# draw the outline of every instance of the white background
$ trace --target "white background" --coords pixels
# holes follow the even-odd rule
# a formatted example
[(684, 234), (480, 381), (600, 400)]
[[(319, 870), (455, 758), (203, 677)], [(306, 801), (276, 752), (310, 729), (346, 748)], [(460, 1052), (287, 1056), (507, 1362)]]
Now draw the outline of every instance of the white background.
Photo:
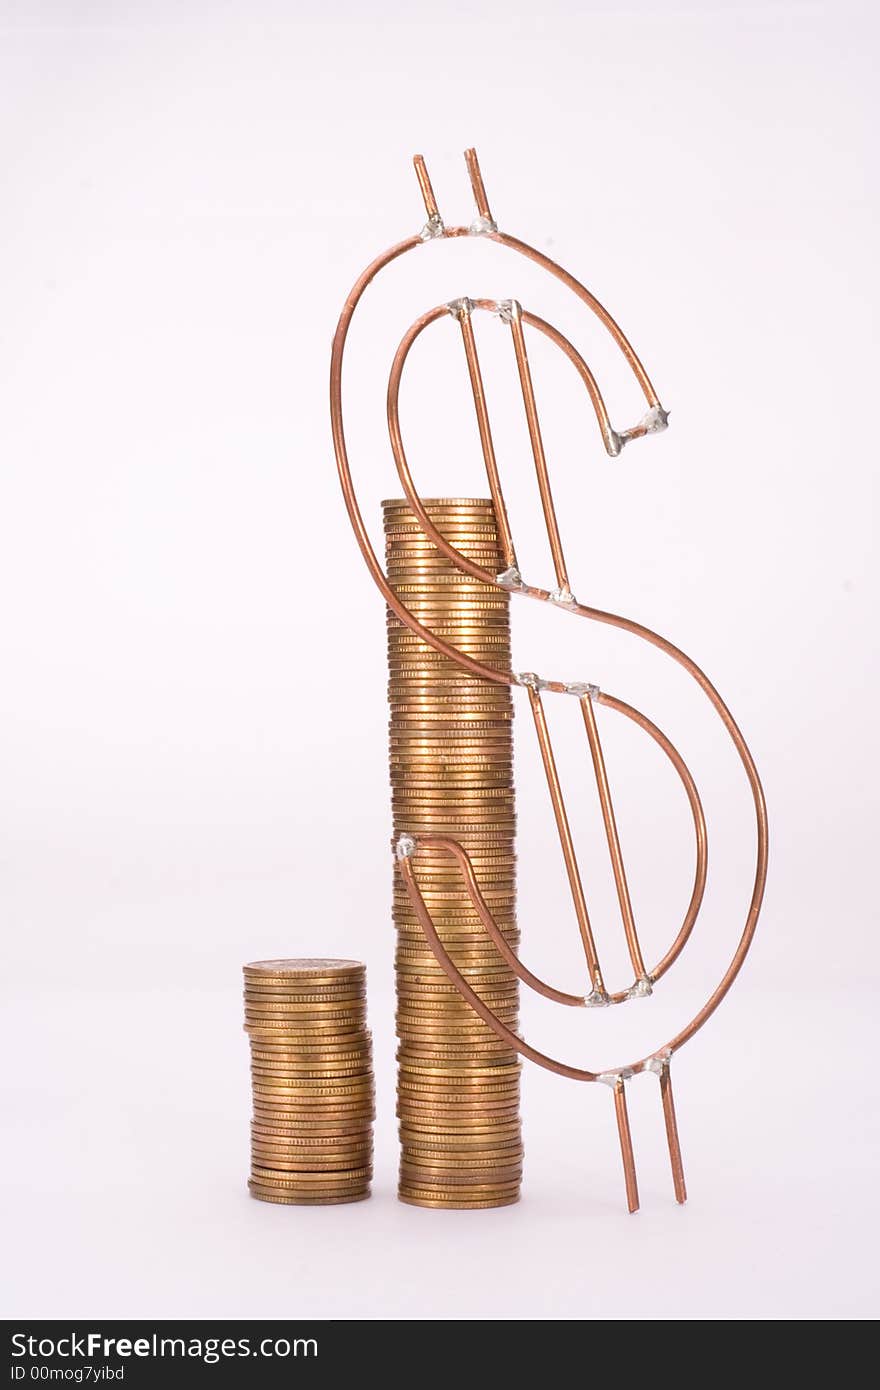
[[(495, 4), (69, 3), (0, 3), (2, 596), (3, 1185), (7, 1316), (838, 1318), (871, 1315), (877, 1207), (876, 622), (876, 19), (869, 4)], [(671, 413), (670, 430), (608, 461), (572, 373), (539, 343), (532, 359), (577, 596), (654, 625), (702, 663), (739, 718), (765, 780), (771, 819), (771, 873), (761, 929), (739, 985), (674, 1067), (690, 1203), (674, 1206), (654, 1081), (629, 1088), (643, 1210), (626, 1216), (610, 1094), (526, 1068), (524, 1201), (496, 1212), (434, 1213), (397, 1204), (383, 608), (355, 549), (335, 476), (326, 405), (330, 333), (349, 287), (370, 258), (424, 221), (409, 158), (424, 151), (448, 222), (472, 217), (461, 149), (478, 146), (500, 225), (551, 252), (597, 292), (632, 338)], [(265, 1207), (246, 1196), (248, 1079), (239, 968), (252, 958), (319, 953), (367, 960), (379, 1091), (375, 1196), (359, 1206), (310, 1210)], [(515, 607), (516, 666), (599, 683), (649, 712), (692, 762), (710, 818), (710, 879), (705, 911), (685, 960), (651, 1002), (575, 1019), (529, 999), (524, 1026), (534, 1041), (598, 1067), (659, 1044), (699, 1006), (729, 959), (745, 918), (755, 848), (747, 789), (722, 729), (683, 675), (649, 650), (565, 615)], [(596, 370), (619, 428), (642, 413), (638, 390), (596, 322), (551, 283), (504, 251), (476, 242), (419, 249), (367, 297), (347, 368), (351, 452), (365, 513), (375, 530), (379, 498), (399, 492), (384, 432), (384, 382), (394, 345), (417, 312), (458, 294), (516, 296), (570, 332)], [(692, 853), (680, 789), (651, 747), (608, 716), (602, 726), (639, 921), (649, 954), (662, 952), (689, 893)], [(402, 401), (411, 464), (425, 494), (485, 492), (453, 329), (415, 354)], [(583, 970), (534, 749), (525, 719), (518, 720), (522, 952), (536, 969), (573, 988)], [(512, 364), (496, 324), (479, 325), (494, 418), (527, 578), (549, 583)], [(554, 713), (600, 941), (621, 984), (625, 973), (594, 792), (574, 706)]]

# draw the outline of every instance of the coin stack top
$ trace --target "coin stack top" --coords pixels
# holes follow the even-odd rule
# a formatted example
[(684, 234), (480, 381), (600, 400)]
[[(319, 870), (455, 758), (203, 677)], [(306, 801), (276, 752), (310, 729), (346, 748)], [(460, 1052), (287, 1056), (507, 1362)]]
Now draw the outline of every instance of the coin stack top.
[[(518, 1058), (472, 1010), (435, 960), (397, 873), (393, 892), (397, 947), (398, 1112), (401, 1138), (400, 1199), (426, 1207), (493, 1207), (518, 1201), (522, 1167)], [(508, 942), (516, 948), (512, 703), (508, 686), (477, 679), (410, 632), (389, 610), (388, 635), (391, 775), (394, 837), (430, 833), (455, 837), (470, 854), (478, 884)], [(406, 500), (383, 502), (387, 575), (400, 599), (421, 623), (461, 651), (499, 669), (510, 669), (509, 595), (462, 573), (427, 539)], [(445, 948), (472, 988), (511, 1029), (518, 1026), (518, 982), (487, 935), (473, 907), (457, 864), (445, 853), (423, 849), (414, 864), (420, 889)], [(495, 574), (504, 568), (493, 505), (488, 499), (430, 499), (422, 503), (437, 528), (454, 547)]]
[(244, 966), (245, 1030), (250, 1037), (253, 1104), (250, 1193), (261, 1201), (299, 1205), (335, 1204), (362, 1200), (369, 1195), (372, 1172), (372, 1123), (374, 1116), (374, 1094), (370, 1035), (366, 1028), (365, 967), (360, 961), (308, 958), (258, 961)]

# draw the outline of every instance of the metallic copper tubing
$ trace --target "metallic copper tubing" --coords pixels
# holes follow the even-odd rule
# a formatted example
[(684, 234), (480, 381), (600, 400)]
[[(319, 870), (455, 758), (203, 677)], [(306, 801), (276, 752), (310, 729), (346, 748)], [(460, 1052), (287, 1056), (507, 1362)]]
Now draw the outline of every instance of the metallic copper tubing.
[(439, 218), (439, 211), (436, 199), (423, 155), (418, 154), (413, 157), (413, 162), (429, 225)]
[[(606, 693), (599, 693), (598, 702), (632, 720), (654, 740), (672, 763), (681, 780), (686, 793), (694, 824), (696, 845), (695, 878), (690, 900), (682, 923), (670, 947), (660, 961), (647, 975), (652, 982), (659, 980), (679, 956), (691, 933), (701, 906), (706, 884), (708, 853), (705, 817), (696, 785), (682, 757), (661, 730), (640, 711)], [(586, 1000), (548, 985), (526, 968), (518, 958), (510, 959), (511, 953), (478, 888), (469, 855), (455, 839), (450, 837), (430, 838), (420, 835), (416, 845), (444, 849), (456, 860), (462, 872), (472, 903), (489, 935), (521, 980), (540, 993), (561, 1003), (583, 1004)], [(608, 995), (608, 1003), (622, 1002), (627, 991)]]
[(484, 461), (506, 567), (516, 566), (516, 558), (495, 452), (469, 306), (463, 304), (458, 314), (471, 385)]
[(568, 589), (568, 579), (557, 518), (555, 510), (538, 415), (522, 324), (521, 307), (514, 300), (510, 315), (510, 325), (525, 411), (544, 517), (558, 586), (562, 589)]
[(528, 693), (541, 755), (559, 836), (592, 987), (601, 996), (605, 996), (605, 990), (569, 823), (542, 701), (537, 691), (529, 689)]
[(591, 695), (585, 695), (580, 702), (588, 737), (618, 897), (629, 952), (637, 980), (646, 980), (646, 972), (636, 929), (607, 774)]
[[(398, 865), (416, 915), (433, 954), (464, 997), (495, 1033), (523, 1056), (572, 1079), (591, 1081), (612, 1077), (630, 1209), (638, 1204), (624, 1089), (626, 1075), (657, 1070), (677, 1200), (684, 1201), (685, 1192), (668, 1059), (700, 1029), (723, 1000), (737, 976), (754, 937), (766, 881), (768, 854), (767, 812), (755, 763), (736, 721), (708, 677), (686, 653), (641, 622), (577, 602), (570, 593), (528, 363), (523, 324), (546, 334), (574, 364), (589, 394), (608, 453), (619, 453), (620, 444), (653, 430), (650, 420), (616, 435), (594, 376), (573, 345), (549, 324), (510, 301), (461, 300), (460, 321), (483, 451), (509, 571), (499, 575), (490, 573), (449, 544), (425, 512), (409, 471), (399, 425), (398, 399), (403, 368), (412, 343), (425, 328), (455, 308), (446, 304), (421, 316), (405, 334), (392, 365), (388, 391), (388, 422), (392, 448), (404, 491), (425, 536), (460, 571), (488, 585), (560, 605), (580, 617), (618, 628), (652, 645), (681, 666), (697, 684), (715, 710), (736, 749), (750, 788), (756, 819), (756, 859), (751, 898), (739, 941), (719, 983), (696, 1015), (661, 1048), (617, 1073), (596, 1073), (559, 1062), (537, 1051), (506, 1027), (476, 995), (445, 952), (420, 893), (410, 857), (403, 857)], [(583, 284), (542, 252), (496, 229), (475, 152), (467, 151), (466, 160), (479, 218), (472, 226), (444, 227), (423, 159), (416, 157), (416, 171), (429, 222), (424, 235), (407, 238), (376, 258), (356, 281), (343, 309), (334, 339), (330, 380), (330, 409), (337, 465), (349, 517), (364, 559), (390, 609), (413, 633), (465, 671), (493, 683), (511, 686), (521, 682), (510, 670), (471, 657), (418, 620), (394, 591), (372, 548), (356, 498), (345, 440), (342, 409), (343, 356), (350, 322), (365, 289), (382, 269), (426, 241), (477, 235), (524, 256), (568, 287), (607, 329), (621, 351), (651, 409), (660, 410), (659, 398), (636, 352), (610, 314)], [(472, 308), (498, 313), (510, 323), (539, 488), (558, 587), (555, 592), (523, 582), (517, 571), (471, 320)], [(656, 968), (646, 976), (634, 920), (593, 704), (584, 700), (583, 709), (627, 943), (638, 980), (657, 981), (675, 961), (691, 931), (702, 899), (706, 875), (706, 828), (701, 805), (691, 774), (675, 749), (647, 717), (604, 692), (594, 701), (634, 719), (663, 749), (676, 768), (688, 795), (697, 838), (697, 865), (691, 900), (678, 935)], [(529, 691), (564, 852), (571, 847), (565, 814), (538, 688), (554, 693), (572, 693), (565, 682), (547, 679)], [(470, 884), (466, 853), (450, 842), (448, 850), (457, 860), (483, 926), (497, 947), (498, 929), (485, 902)], [(599, 970), (592, 933), (581, 930), (589, 964)], [(520, 966), (518, 976), (546, 994), (551, 988)], [(579, 884), (576, 862), (565, 853), (574, 892), (572, 865)], [(607, 996), (612, 1003), (627, 995)]]
[(662, 1104), (676, 1200), (680, 1204), (685, 1204), (687, 1196), (672, 1088), (671, 1073), (668, 1061), (664, 1061), (661, 1066), (659, 1078)]
[(557, 989), (544, 981), (527, 968), (511, 949), (505, 937), (498, 927), (478, 885), (469, 854), (457, 841), (449, 837), (430, 835), (418, 835), (419, 848), (431, 848), (444, 850), (454, 858), (460, 869), (473, 905), (486, 931), (505, 962), (520, 980), (548, 999), (567, 1006), (584, 1007), (585, 997), (573, 995)]
[(631, 1214), (639, 1210), (639, 1197), (632, 1142), (625, 1091), (625, 1084), (622, 1077), (618, 1076), (613, 1084), (614, 1103), (623, 1163), (628, 1210)]
[(464, 155), (475, 202), (479, 216), (487, 223), (494, 224), (475, 148), (469, 148)]

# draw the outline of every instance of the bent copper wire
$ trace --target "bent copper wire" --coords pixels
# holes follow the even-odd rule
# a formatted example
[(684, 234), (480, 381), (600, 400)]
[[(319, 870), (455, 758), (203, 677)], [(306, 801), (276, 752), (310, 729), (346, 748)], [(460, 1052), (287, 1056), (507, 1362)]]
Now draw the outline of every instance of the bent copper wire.
[[(416, 340), (427, 327), (450, 314), (460, 322), (487, 477), (499, 526), (507, 570), (496, 582), (514, 574), (521, 585), (496, 458), (471, 318), (476, 309), (496, 313), (510, 326), (541, 500), (558, 586), (553, 598), (564, 607), (573, 604), (555, 511), (522, 324), (537, 321), (577, 366), (589, 392), (609, 452), (615, 452), (608, 443), (609, 436), (618, 441), (622, 437), (612, 430), (598, 385), (573, 345), (551, 326), (523, 311), (519, 302), (460, 299), (422, 314), (403, 336), (391, 368), (387, 397), (387, 414), (391, 445), (400, 479), (422, 526), (435, 530), (421, 502), (408, 465), (400, 427), (399, 396), (404, 367)], [(629, 989), (609, 992), (605, 986), (578, 861), (540, 690), (550, 685), (530, 673), (518, 678), (528, 689), (531, 710), (575, 912), (592, 987), (589, 1002), (596, 1005), (619, 1003), (649, 995), (653, 981), (645, 970), (634, 917), (598, 729), (590, 700), (581, 701), (627, 945), (635, 977)], [(452, 562), (484, 581), (489, 572), (453, 549)]]
[[(526, 686), (539, 734), (545, 725), (540, 691), (578, 695), (581, 702), (627, 944), (636, 975), (636, 985), (615, 995), (605, 995), (588, 918), (577, 915), (593, 983), (591, 996), (571, 996), (544, 983), (513, 957), (481, 896), (466, 852), (451, 839), (446, 848), (456, 858), (483, 927), (522, 981), (560, 1003), (609, 1003), (650, 993), (651, 984), (669, 969), (687, 940), (701, 905), (706, 873), (706, 833), (702, 809), (692, 777), (677, 751), (645, 716), (593, 686), (517, 674), (483, 663), (460, 651), (421, 623), (405, 606), (386, 577), (372, 547), (357, 502), (345, 440), (342, 407), (342, 367), (349, 325), (364, 291), (379, 272), (405, 253), (433, 240), (477, 235), (522, 255), (550, 273), (580, 298), (611, 334), (640, 386), (650, 408), (635, 427), (614, 431), (593, 373), (571, 343), (549, 323), (522, 309), (518, 302), (461, 299), (427, 312), (408, 331), (394, 360), (388, 392), (389, 431), (403, 489), (425, 535), (458, 569), (491, 586), (518, 593), (627, 632), (651, 644), (683, 667), (708, 698), (730, 736), (746, 774), (754, 804), (757, 832), (755, 876), (746, 919), (732, 959), (712, 994), (692, 1020), (664, 1045), (635, 1063), (599, 1073), (569, 1066), (536, 1050), (506, 1027), (471, 988), (445, 950), (421, 896), (411, 860), (432, 838), (402, 836), (396, 849), (400, 873), (432, 952), (460, 993), (495, 1033), (524, 1056), (570, 1079), (604, 1082), (612, 1087), (630, 1211), (637, 1209), (638, 1197), (624, 1085), (631, 1076), (649, 1071), (658, 1075), (676, 1199), (683, 1203), (686, 1195), (671, 1084), (670, 1057), (700, 1029), (725, 997), (741, 968), (755, 932), (766, 880), (768, 845), (766, 808), (757, 770), (741, 732), (719, 693), (692, 659), (664, 637), (632, 619), (580, 604), (571, 593), (552, 496), (522, 325), (539, 330), (561, 349), (578, 371), (591, 399), (607, 454), (615, 457), (628, 442), (666, 428), (667, 415), (636, 353), (616, 322), (587, 288), (542, 252), (499, 230), (492, 215), (475, 151), (465, 155), (478, 215), (468, 227), (444, 225), (423, 158), (414, 161), (427, 217), (423, 230), (379, 255), (358, 278), (342, 310), (333, 345), (330, 385), (331, 422), (338, 470), (349, 517), (364, 559), (391, 612), (416, 635), (471, 674), (496, 683)], [(427, 326), (450, 314), (460, 323), (485, 465), (507, 569), (494, 576), (453, 548), (428, 518), (410, 475), (400, 434), (397, 403), (403, 366), (412, 343)], [(675, 766), (689, 798), (697, 836), (697, 870), (691, 901), (679, 934), (657, 967), (646, 975), (641, 955), (593, 705), (602, 704), (631, 718), (657, 741)], [(492, 312), (510, 327), (557, 588), (549, 590), (525, 583), (519, 572), (497, 464), (472, 321), (474, 309)], [(541, 748), (559, 829), (566, 821), (548, 734)]]

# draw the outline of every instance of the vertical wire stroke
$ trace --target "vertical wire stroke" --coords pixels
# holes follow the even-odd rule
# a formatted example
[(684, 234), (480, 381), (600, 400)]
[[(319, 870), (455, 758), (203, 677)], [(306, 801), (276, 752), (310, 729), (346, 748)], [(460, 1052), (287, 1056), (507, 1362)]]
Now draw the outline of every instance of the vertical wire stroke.
[(488, 223), (495, 223), (490, 209), (479, 163), (475, 147), (465, 150), (464, 156), (477, 210), (480, 216)]
[(516, 556), (497, 463), (471, 316), (468, 308), (463, 307), (458, 315), (474, 401), (483, 455), (506, 567), (516, 567)]
[(580, 701), (588, 738), (620, 908), (629, 954), (638, 981), (648, 978), (638, 938), (605, 764), (592, 698), (587, 694)]
[(660, 1072), (660, 1090), (676, 1201), (683, 1205), (687, 1199), (687, 1195), (672, 1087), (670, 1065), (665, 1061)]
[(639, 1195), (625, 1091), (625, 1083), (622, 1077), (618, 1077), (614, 1084), (614, 1101), (624, 1172), (628, 1212), (633, 1213), (639, 1210)]
[(418, 154), (413, 157), (414, 167), (429, 224), (439, 218), (439, 209), (425, 161), (422, 155)]
[(558, 774), (543, 703), (538, 692), (528, 687), (528, 693), (543, 762), (573, 899), (579, 928), (592, 984), (599, 994), (604, 995), (605, 989), (573, 841)]
[(521, 317), (518, 310), (510, 315), (510, 326), (523, 398), (526, 417), (542, 505), (557, 582), (561, 590), (569, 590), (569, 584), (543, 443)]

